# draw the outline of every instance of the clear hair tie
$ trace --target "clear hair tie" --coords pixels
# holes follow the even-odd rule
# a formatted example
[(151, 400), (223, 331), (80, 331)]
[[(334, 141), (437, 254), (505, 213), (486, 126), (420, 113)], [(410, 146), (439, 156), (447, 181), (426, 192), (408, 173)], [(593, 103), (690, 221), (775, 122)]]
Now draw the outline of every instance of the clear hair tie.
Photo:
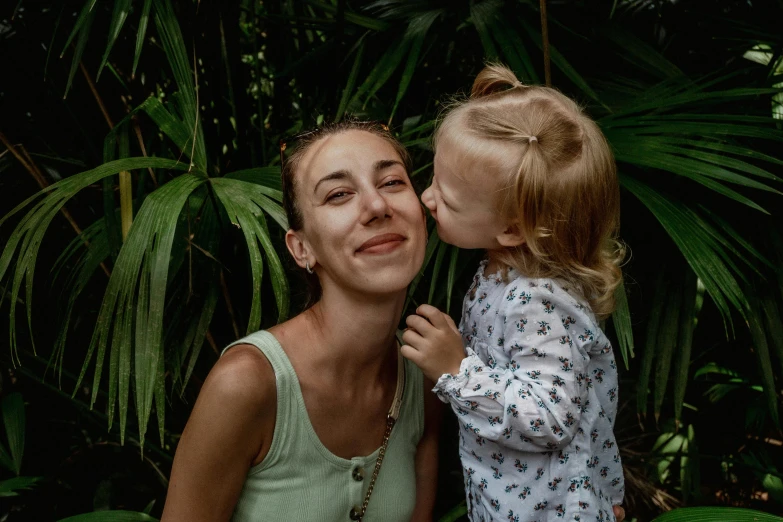
[(530, 143), (534, 142), (538, 142), (538, 140), (536, 136), (528, 136), (528, 142)]

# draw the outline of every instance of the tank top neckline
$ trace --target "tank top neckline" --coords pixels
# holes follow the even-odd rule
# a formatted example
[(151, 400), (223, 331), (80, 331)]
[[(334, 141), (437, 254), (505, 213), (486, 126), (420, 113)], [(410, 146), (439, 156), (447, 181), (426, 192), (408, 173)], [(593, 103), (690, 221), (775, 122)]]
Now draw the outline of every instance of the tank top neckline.
[[(302, 421), (312, 444), (316, 449), (325, 459), (334, 464), (347, 469), (354, 467), (358, 464), (362, 466), (366, 467), (369, 462), (374, 462), (379, 455), (380, 449), (380, 444), (371, 454), (364, 456), (357, 456), (347, 459), (336, 455), (327, 448), (320, 439), (312, 424), (303, 396), (298, 376), (291, 362), (282, 346), (275, 336), (269, 331), (264, 330), (258, 333), (268, 336), (274, 346), (281, 356), (280, 361), (293, 378), (290, 384), (293, 390), (295, 398), (302, 412)], [(401, 430), (393, 430), (390, 436), (389, 445), (395, 438), (395, 434)], [(405, 400), (405, 392), (402, 399)]]

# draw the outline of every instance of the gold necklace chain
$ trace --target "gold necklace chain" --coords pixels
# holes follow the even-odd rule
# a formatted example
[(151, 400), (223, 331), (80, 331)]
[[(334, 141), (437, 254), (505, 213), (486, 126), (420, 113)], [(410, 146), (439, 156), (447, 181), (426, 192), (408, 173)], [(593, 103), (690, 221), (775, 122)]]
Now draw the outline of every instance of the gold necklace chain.
[(392, 429), (396, 421), (390, 414), (387, 418), (387, 424), (383, 440), (370, 482), (362, 506), (358, 521), (361, 522), (366, 512), (369, 501), (374, 488), (375, 483), (381, 467), (385, 454)]
[(392, 429), (393, 428), (400, 413), (402, 402), (402, 397), (405, 384), (405, 377), (404, 364), (402, 356), (398, 351), (397, 380), (395, 394), (391, 407), (387, 416), (385, 433), (374, 468), (372, 476), (359, 513), (355, 514), (359, 516), (355, 520), (362, 522), (364, 516), (380, 470), (388, 445)]

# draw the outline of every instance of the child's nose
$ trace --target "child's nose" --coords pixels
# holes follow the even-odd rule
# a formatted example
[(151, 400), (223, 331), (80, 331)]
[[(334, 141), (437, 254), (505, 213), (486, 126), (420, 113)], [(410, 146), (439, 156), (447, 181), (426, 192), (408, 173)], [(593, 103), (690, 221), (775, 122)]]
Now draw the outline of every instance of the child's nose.
[(435, 202), (433, 193), (432, 186), (431, 186), (424, 190), (421, 196), (421, 201), (431, 212), (435, 210)]

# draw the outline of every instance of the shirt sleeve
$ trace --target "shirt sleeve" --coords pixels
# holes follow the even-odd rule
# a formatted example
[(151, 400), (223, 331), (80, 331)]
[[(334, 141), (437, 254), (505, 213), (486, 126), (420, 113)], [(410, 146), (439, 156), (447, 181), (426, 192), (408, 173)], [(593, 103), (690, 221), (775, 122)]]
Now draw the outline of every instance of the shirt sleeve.
[(497, 345), (489, 350), (504, 350), (508, 355), (508, 368), (487, 366), (469, 347), (457, 374), (445, 374), (438, 380), (433, 391), (453, 408), (463, 428), (473, 433), (479, 445), (486, 439), (523, 451), (537, 452), (564, 448), (571, 442), (579, 426), (582, 408), (586, 407), (588, 378), (586, 374), (588, 359), (579, 348), (575, 338), (577, 317), (584, 315), (576, 305), (561, 298), (544, 287), (526, 288), (521, 298), (513, 298), (506, 308), (502, 337), (497, 338)]

